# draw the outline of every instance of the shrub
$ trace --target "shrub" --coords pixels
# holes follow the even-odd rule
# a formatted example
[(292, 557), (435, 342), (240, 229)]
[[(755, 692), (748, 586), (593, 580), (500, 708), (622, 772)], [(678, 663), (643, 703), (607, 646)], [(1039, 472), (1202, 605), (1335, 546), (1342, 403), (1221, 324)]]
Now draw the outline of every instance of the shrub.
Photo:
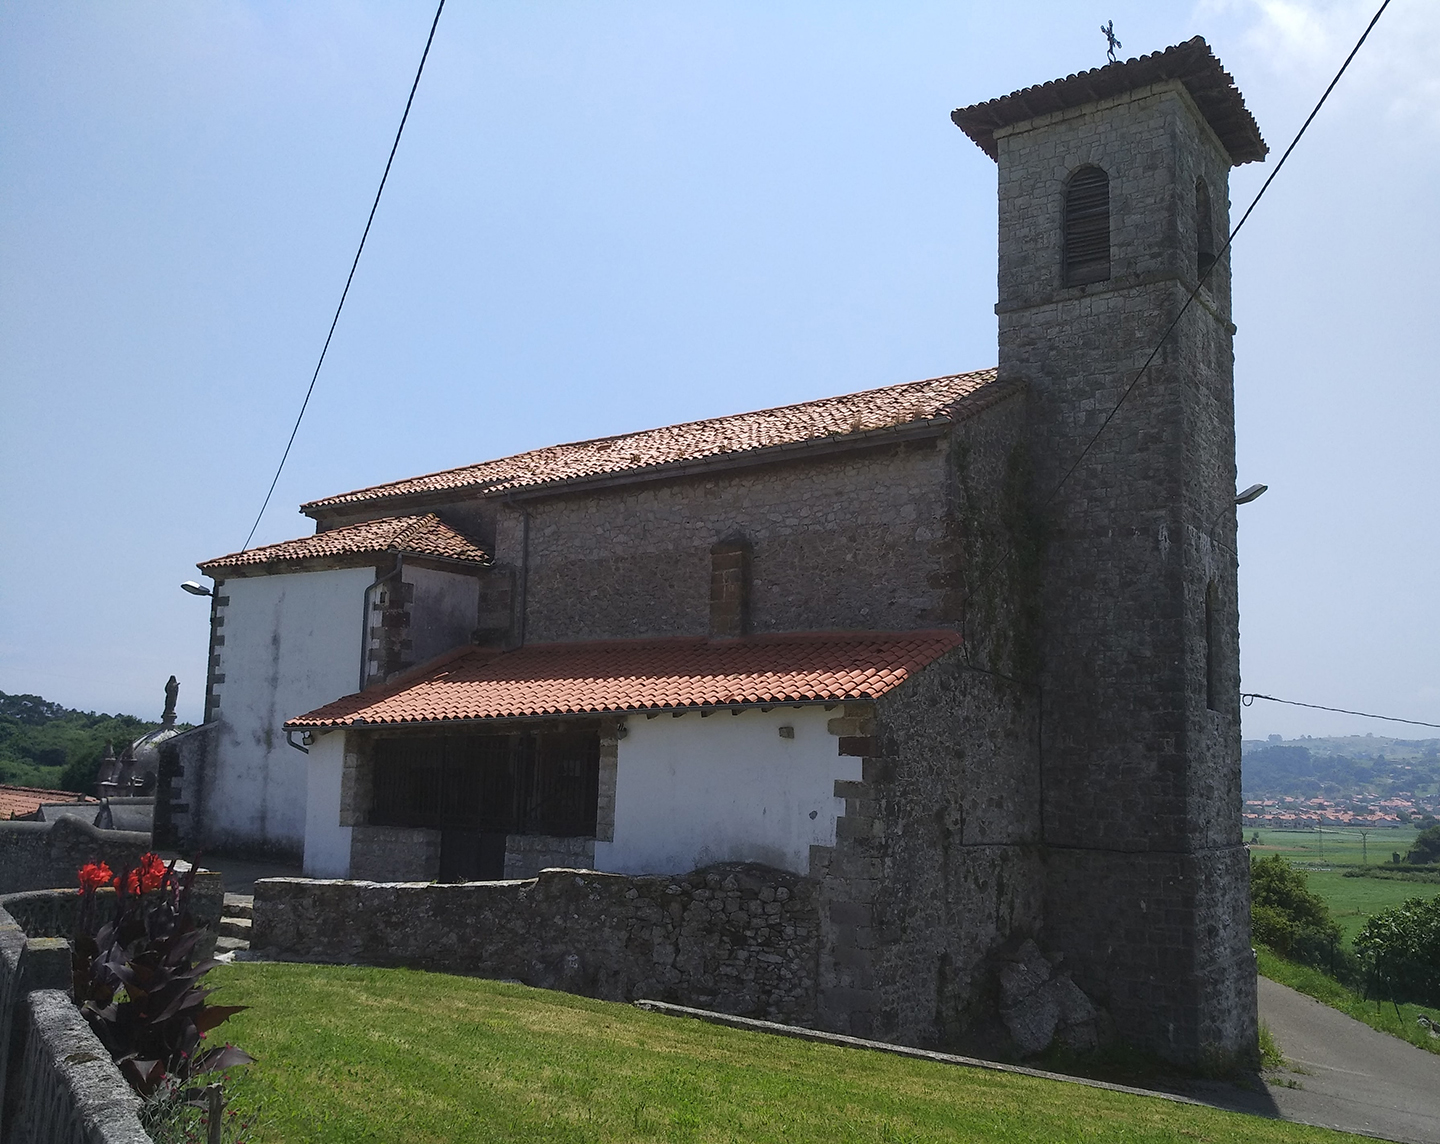
[(1251, 861), (1252, 932), (1256, 940), (1289, 957), (1302, 935), (1308, 936), (1311, 944), (1320, 943), (1328, 944), (1339, 937), (1339, 928), (1332, 918), (1324, 900), (1309, 890), (1306, 875), (1277, 854)]
[[(250, 1056), (230, 1045), (198, 1051), (207, 1032), (244, 1007), (207, 1005), (210, 992), (197, 983), (217, 962), (207, 959), (196, 963), (192, 952), (206, 932), (196, 926), (189, 904), (195, 872), (193, 868), (180, 877), (154, 854), (145, 854), (139, 866), (115, 876), (105, 864), (88, 864), (80, 869), (81, 905), (79, 926), (73, 940), (74, 997), (84, 1015), (136, 1091), (147, 1097), (168, 1080), (183, 1083), (194, 1075), (250, 1061)], [(109, 888), (115, 891), (113, 918), (95, 928), (102, 901), (99, 891)]]
[(1416, 897), (1381, 911), (1368, 920), (1355, 940), (1355, 945), (1365, 964), (1371, 989), (1378, 995), (1440, 1007), (1440, 897), (1427, 899)]

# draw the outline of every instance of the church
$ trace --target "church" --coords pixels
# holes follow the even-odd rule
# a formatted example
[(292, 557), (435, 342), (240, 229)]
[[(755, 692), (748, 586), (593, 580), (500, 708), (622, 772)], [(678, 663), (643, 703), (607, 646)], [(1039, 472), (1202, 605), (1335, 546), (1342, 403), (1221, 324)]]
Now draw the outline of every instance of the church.
[(161, 772), (157, 827), (190, 844), (294, 855), (314, 877), (400, 882), (525, 879), (553, 866), (628, 874), (679, 874), (722, 862), (760, 863), (812, 881), (821, 906), (815, 1010), (830, 1029), (911, 1044), (954, 1044), (996, 1004), (997, 956), (1035, 942), (1130, 1043), (1182, 1063), (1249, 1059), (1257, 1041), (1240, 796), (1240, 724), (1228, 171), (1268, 150), (1232, 79), (1199, 39), (956, 110), (952, 121), (998, 169), (998, 366), (793, 405), (563, 445), (312, 500), (313, 535), (201, 562), (214, 584), (205, 726), (177, 739), (179, 764)]

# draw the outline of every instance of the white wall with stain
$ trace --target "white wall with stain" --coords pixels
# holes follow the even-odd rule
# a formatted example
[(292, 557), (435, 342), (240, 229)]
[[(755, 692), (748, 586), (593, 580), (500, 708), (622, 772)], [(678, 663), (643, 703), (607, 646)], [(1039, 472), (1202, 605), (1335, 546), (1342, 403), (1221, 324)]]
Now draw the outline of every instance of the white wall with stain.
[(409, 634), (412, 645), (408, 658), (412, 664), (419, 665), (460, 645), (469, 643), (477, 623), (479, 603), (479, 581), (473, 571), (449, 572), (407, 564), (402, 574), (404, 581), (414, 586)]
[(219, 731), (213, 764), (202, 785), (202, 845), (274, 851), (299, 858), (304, 848), (307, 811), (307, 756), (287, 745), (283, 722), (357, 690), (360, 676), (364, 593), (375, 577), (372, 567), (234, 578), (224, 581), (217, 593), (230, 601), (224, 609), (223, 644), (218, 650)]
[[(836, 819), (844, 813), (844, 801), (833, 794), (836, 779), (860, 780), (862, 759), (838, 756), (838, 739), (827, 731), (827, 721), (841, 712), (814, 707), (747, 711), (737, 716), (723, 711), (704, 718), (694, 712), (677, 719), (667, 713), (653, 719), (633, 714), (626, 719), (628, 734), (618, 742), (614, 841), (595, 843), (595, 869), (619, 873), (683, 873), (719, 861), (763, 863), (801, 874), (808, 874), (810, 845), (834, 845)], [(781, 737), (781, 727), (793, 728), (793, 737)]]
[(346, 732), (340, 730), (316, 736), (304, 764), (307, 780), (303, 867), (306, 876), (318, 878), (345, 878), (349, 876), (352, 827), (340, 825)]

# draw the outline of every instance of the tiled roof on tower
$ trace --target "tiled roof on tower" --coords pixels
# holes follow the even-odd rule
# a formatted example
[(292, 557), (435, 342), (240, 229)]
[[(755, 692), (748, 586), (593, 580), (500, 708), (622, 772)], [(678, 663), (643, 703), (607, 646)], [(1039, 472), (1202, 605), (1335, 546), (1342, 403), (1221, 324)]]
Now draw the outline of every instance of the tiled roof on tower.
[(1269, 150), (1234, 81), (1202, 37), (1198, 37), (1156, 53), (1110, 64), (1024, 89), (952, 112), (952, 121), (993, 159), (998, 156), (994, 130), (1048, 114), (1068, 109), (1167, 80), (1179, 80), (1227, 150), (1235, 166), (1263, 159)]

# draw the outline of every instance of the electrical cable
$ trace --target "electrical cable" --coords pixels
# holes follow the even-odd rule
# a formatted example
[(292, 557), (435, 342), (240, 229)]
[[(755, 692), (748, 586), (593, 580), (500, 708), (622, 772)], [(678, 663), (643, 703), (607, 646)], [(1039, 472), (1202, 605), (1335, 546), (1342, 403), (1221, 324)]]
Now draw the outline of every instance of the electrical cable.
[(1352, 715), (1379, 720), (1440, 729), (1440, 723), (1436, 723), (1392, 717), (1345, 709), (1284, 699), (1260, 693), (1241, 693), (1242, 704), (1247, 707), (1251, 706), (1254, 700), (1259, 699), (1278, 703)]
[(273, 479), (241, 551), (247, 551), (272, 496), (287, 460), (312, 395), (351, 286), (406, 124), (444, 6), (445, 0), (440, 0), (387, 162), (358, 247), (336, 310), (310, 383)]

